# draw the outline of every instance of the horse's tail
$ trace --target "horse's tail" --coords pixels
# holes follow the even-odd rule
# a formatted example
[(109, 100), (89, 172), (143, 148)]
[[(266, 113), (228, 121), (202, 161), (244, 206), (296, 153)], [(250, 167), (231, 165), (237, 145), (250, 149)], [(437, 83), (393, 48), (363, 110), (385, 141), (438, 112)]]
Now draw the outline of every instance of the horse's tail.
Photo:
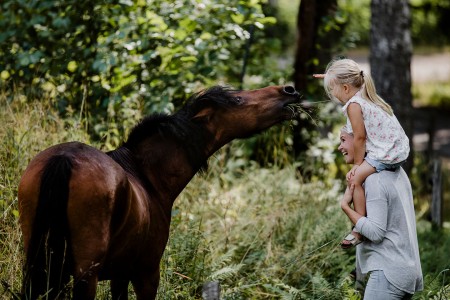
[(69, 183), (72, 172), (73, 164), (70, 158), (64, 155), (57, 155), (50, 158), (43, 170), (41, 179), (39, 197), (33, 226), (24, 267), (22, 291), (23, 299), (37, 299), (40, 295), (44, 295), (44, 299), (53, 299), (64, 298), (69, 283), (72, 260), (71, 247), (69, 241), (69, 231), (67, 213), (67, 206), (69, 194)]

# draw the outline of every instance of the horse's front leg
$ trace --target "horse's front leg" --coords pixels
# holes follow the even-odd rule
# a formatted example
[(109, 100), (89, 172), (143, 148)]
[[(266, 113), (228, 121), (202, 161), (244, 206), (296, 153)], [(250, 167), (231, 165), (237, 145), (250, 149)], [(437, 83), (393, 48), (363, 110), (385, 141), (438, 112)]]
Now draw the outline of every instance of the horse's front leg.
[(129, 280), (123, 280), (113, 279), (115, 280), (111, 280), (111, 288), (112, 300), (128, 300), (128, 288)]
[(142, 274), (138, 278), (131, 280), (138, 300), (152, 300), (156, 298), (160, 277), (159, 267), (157, 270), (152, 273), (148, 274)]

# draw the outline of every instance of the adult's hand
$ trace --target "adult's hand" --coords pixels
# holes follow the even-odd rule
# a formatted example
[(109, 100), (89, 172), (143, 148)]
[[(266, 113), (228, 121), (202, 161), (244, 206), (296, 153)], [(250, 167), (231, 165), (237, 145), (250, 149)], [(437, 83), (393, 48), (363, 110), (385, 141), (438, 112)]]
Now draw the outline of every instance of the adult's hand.
[(347, 174), (346, 177), (347, 181), (351, 181), (350, 180), (355, 174), (356, 170), (359, 166), (360, 165), (354, 164), (351, 169)]
[(349, 207), (350, 205), (353, 201), (353, 194), (355, 186), (354, 184), (351, 184), (351, 186), (347, 186), (346, 190), (341, 201), (341, 208), (343, 209)]

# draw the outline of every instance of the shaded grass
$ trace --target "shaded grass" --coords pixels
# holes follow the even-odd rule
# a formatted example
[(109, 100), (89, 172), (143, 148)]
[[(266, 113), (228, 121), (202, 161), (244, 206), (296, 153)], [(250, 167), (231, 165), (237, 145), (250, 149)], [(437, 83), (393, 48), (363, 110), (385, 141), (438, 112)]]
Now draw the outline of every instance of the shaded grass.
[[(49, 106), (36, 102), (29, 104), (23, 99), (19, 98), (8, 100), (4, 92), (0, 97), (0, 118), (2, 126), (0, 126), (0, 140), (2, 144), (0, 148), (0, 279), (4, 290), (9, 289), (13, 292), (19, 292), (22, 275), (21, 271), (23, 260), (23, 250), (21, 234), (18, 218), (17, 189), (21, 174), (32, 157), (41, 150), (56, 143), (77, 139), (77, 140), (88, 141), (88, 137), (82, 130), (78, 129), (74, 120), (61, 120)], [(10, 299), (10, 292), (0, 290), (0, 297)]]

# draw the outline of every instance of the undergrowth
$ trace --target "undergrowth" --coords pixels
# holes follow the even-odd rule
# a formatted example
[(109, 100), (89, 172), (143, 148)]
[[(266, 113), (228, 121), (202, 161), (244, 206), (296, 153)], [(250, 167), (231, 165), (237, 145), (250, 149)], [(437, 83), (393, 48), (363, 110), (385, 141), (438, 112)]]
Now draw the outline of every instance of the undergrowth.
[[(338, 201), (342, 191), (342, 182), (332, 179), (303, 182), (297, 171), (297, 164), (282, 168), (272, 167), (267, 169), (251, 163), (245, 166), (234, 163), (233, 158), (225, 160), (226, 156), (241, 147), (239, 143), (232, 143), (228, 151), (220, 151), (210, 159), (210, 169), (204, 174), (196, 176), (178, 198), (173, 209), (171, 234), (161, 265), (161, 282), (157, 299), (201, 299), (202, 286), (205, 282), (218, 281), (221, 287), (221, 299), (359, 299), (349, 275), (354, 266), (354, 252), (342, 252), (339, 248), (339, 242), (351, 227), (339, 208)], [(20, 290), (21, 268), (24, 259), (20, 228), (18, 222), (17, 189), (20, 176), (30, 159), (40, 151), (53, 144), (74, 140), (90, 143), (83, 127), (83, 121), (76, 116), (62, 119), (49, 107), (38, 102), (28, 103), (19, 98), (9, 102), (0, 94), (0, 138), (2, 143), (0, 154), (0, 299), (9, 299)], [(450, 282), (448, 249), (450, 249), (450, 229), (434, 230), (427, 221), (420, 221), (418, 225), (419, 243), (426, 290), (415, 295), (414, 299), (449, 299)], [(97, 299), (110, 299), (109, 284), (103, 281), (98, 288)], [(130, 285), (130, 299), (135, 298)]]

